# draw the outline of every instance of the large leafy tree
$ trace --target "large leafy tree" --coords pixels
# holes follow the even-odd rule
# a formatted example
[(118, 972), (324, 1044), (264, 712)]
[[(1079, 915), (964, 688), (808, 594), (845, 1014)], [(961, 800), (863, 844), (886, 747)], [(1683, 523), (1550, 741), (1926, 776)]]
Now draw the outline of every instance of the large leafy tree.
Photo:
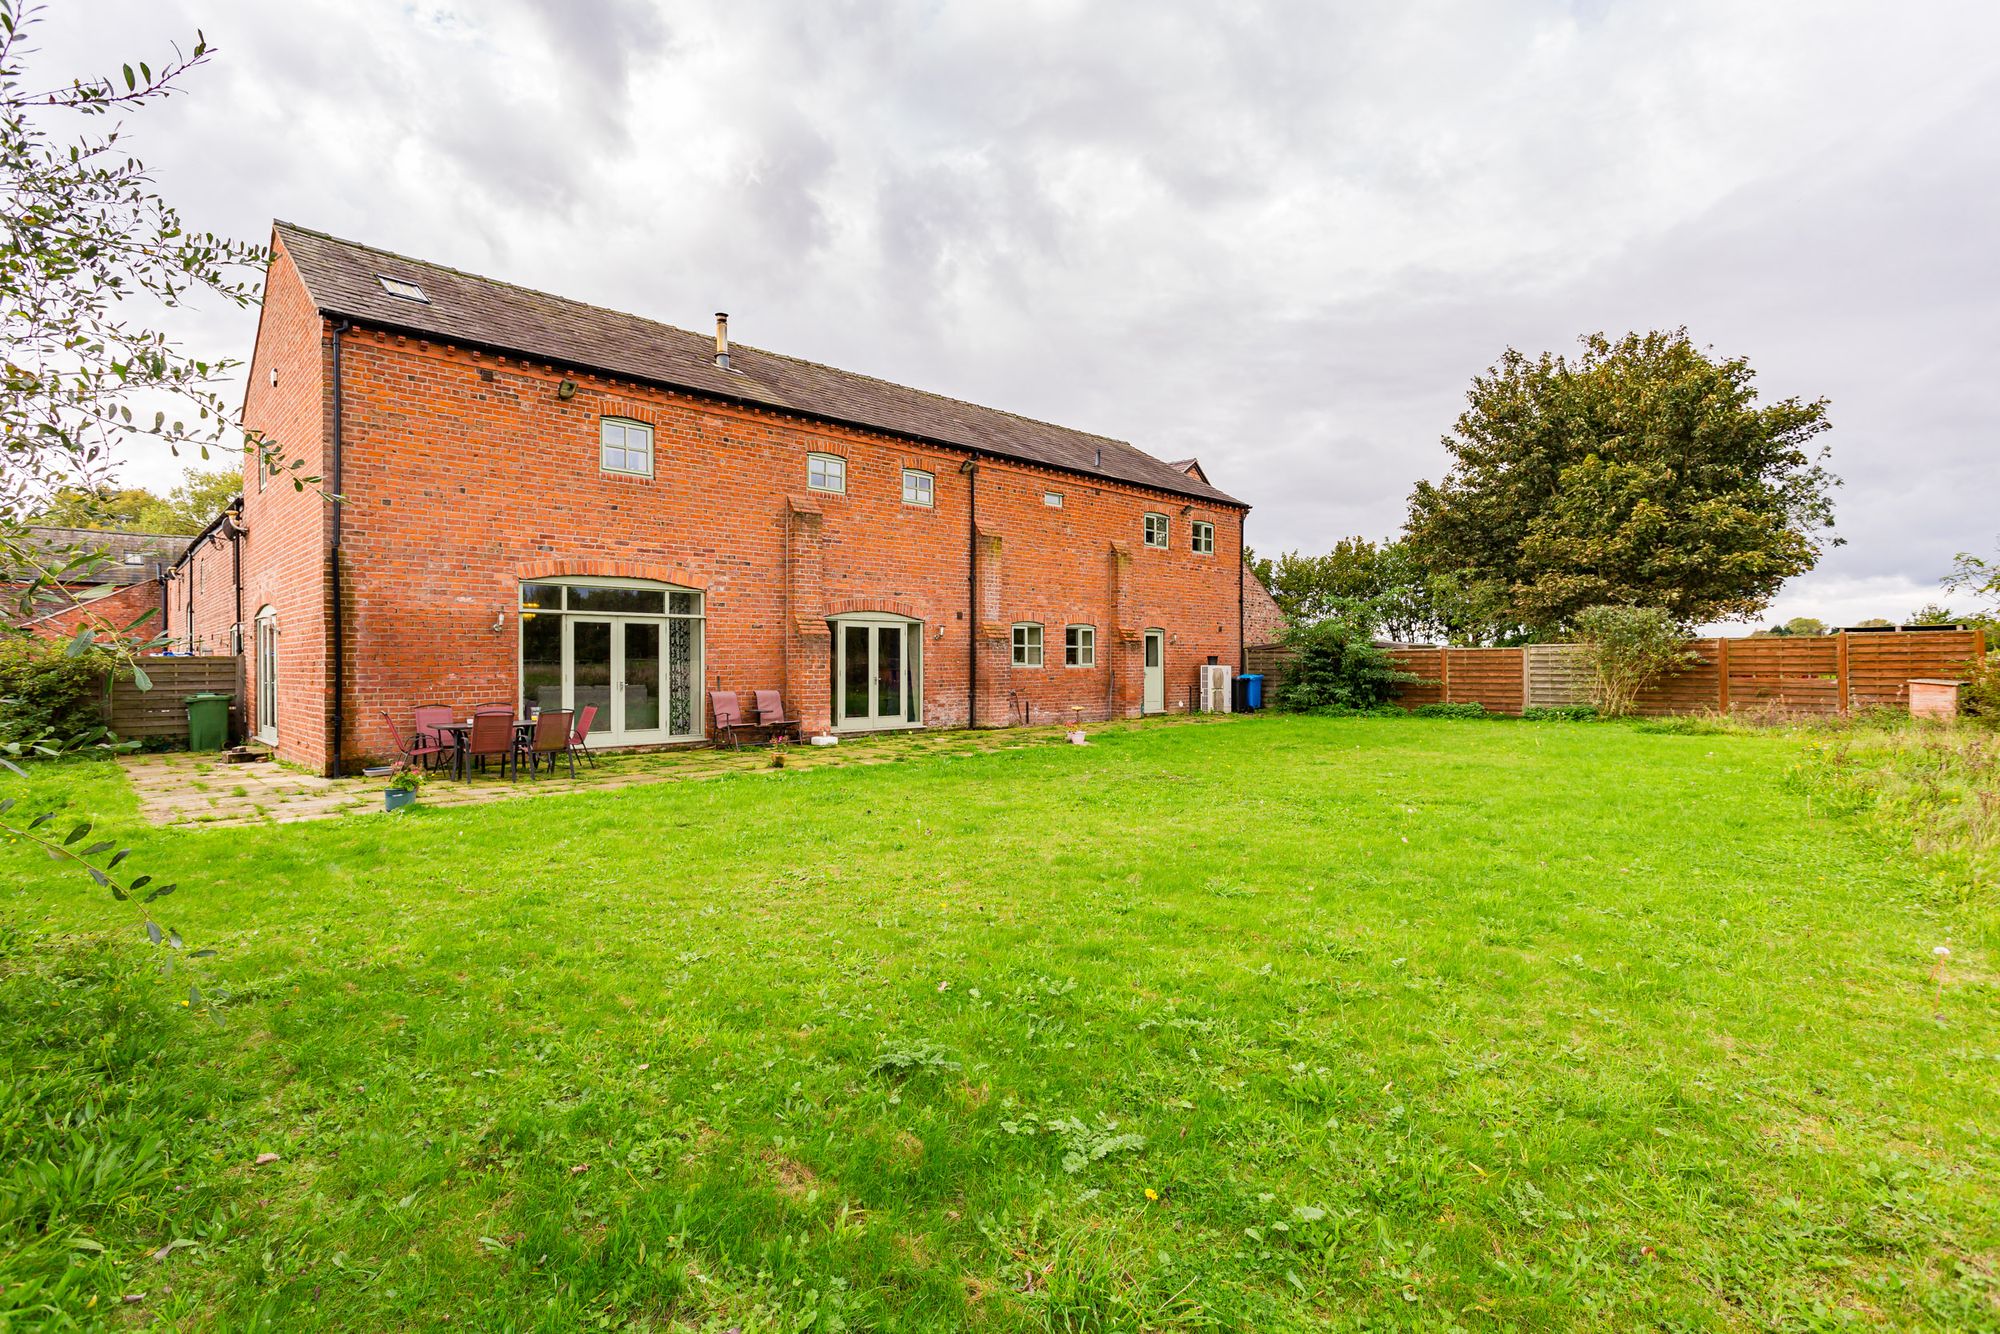
[(1512, 349), (1472, 384), (1466, 409), (1445, 441), (1452, 463), (1442, 481), (1420, 483), (1410, 499), (1406, 541), (1429, 573), (1498, 592), (1497, 620), (1533, 634), (1558, 634), (1586, 607), (1606, 604), (1661, 607), (1681, 625), (1754, 616), (1786, 580), (1810, 569), (1831, 537), (1833, 477), (1813, 440), (1829, 427), (1826, 400), (1760, 402), (1746, 360), (1711, 356), (1680, 331), (1584, 338), (1580, 355), (1528, 357)]
[(68, 487), (57, 494), (35, 520), (39, 523), (56, 526), (133, 532), (192, 535), (199, 531), (228, 505), (241, 487), (241, 473), (234, 468), (192, 469), (163, 497), (146, 488), (103, 487), (91, 492)]

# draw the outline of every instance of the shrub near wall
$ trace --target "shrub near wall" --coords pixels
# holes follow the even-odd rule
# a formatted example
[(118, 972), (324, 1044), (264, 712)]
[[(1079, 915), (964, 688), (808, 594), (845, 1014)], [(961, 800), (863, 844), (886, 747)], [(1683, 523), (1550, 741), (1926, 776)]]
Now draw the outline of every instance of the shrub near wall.
[(1412, 674), (1399, 670), (1387, 653), (1374, 643), (1370, 627), (1340, 620), (1328, 620), (1288, 628), (1283, 642), (1291, 654), (1278, 690), (1278, 707), (1290, 711), (1362, 711), (1386, 705), (1400, 683), (1416, 679)]
[(100, 650), (88, 650), (72, 655), (65, 643), (24, 636), (0, 637), (0, 750), (8, 754), (53, 753), (66, 741), (97, 740), (103, 726), (100, 708), (102, 676), (112, 664), (109, 656)]

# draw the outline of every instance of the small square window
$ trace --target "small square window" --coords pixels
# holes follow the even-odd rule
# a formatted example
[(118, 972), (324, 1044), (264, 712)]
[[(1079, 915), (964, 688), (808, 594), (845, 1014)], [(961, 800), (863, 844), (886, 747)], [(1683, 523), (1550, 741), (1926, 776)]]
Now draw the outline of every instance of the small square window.
[(1214, 527), (1212, 523), (1195, 521), (1192, 525), (1192, 550), (1199, 554), (1212, 554), (1214, 550)]
[(428, 304), (428, 298), (416, 282), (379, 275), (378, 280), (386, 293), (397, 298), (414, 302)]
[(1050, 491), (1043, 494), (1043, 502), (1045, 506), (1055, 508), (1062, 508), (1064, 503), (1062, 493)]
[(1149, 547), (1165, 549), (1169, 546), (1169, 521), (1167, 515), (1155, 513), (1147, 513), (1144, 517), (1144, 544)]
[(845, 472), (846, 460), (840, 456), (815, 453), (808, 456), (808, 485), (811, 489), (836, 493), (845, 493)]
[(1094, 667), (1094, 626), (1068, 626), (1065, 632), (1065, 665), (1071, 667)]
[(1043, 663), (1043, 626), (1033, 623), (1020, 623), (1013, 626), (1013, 665), (1019, 667), (1041, 667)]
[(603, 471), (631, 475), (652, 476), (653, 431), (651, 426), (639, 422), (615, 418), (603, 418), (600, 427), (600, 463)]
[(914, 469), (904, 469), (902, 476), (902, 499), (905, 504), (929, 507), (934, 506), (934, 478), (931, 473)]

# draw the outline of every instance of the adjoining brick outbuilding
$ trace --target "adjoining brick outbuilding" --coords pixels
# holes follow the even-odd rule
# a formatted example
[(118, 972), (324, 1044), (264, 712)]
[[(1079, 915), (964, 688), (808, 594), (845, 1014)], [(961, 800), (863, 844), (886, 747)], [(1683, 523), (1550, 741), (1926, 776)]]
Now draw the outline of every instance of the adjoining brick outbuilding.
[[(296, 471), (247, 470), (240, 512), (225, 516), (168, 581), (169, 633), (211, 652), (227, 642), (243, 654), (255, 731), (284, 758), (324, 770), (391, 753), (414, 705), (598, 706), (595, 745), (698, 742), (713, 730), (708, 691), (779, 688), (808, 733), (1109, 718), (1190, 708), (1201, 664), (1240, 665), (1244, 634), (1243, 504), (1192, 473), (1118, 442), (728, 342), (721, 316), (715, 339), (277, 223), (244, 414), (246, 427), (269, 438)], [(235, 562), (231, 587), (189, 595), (199, 559)]]

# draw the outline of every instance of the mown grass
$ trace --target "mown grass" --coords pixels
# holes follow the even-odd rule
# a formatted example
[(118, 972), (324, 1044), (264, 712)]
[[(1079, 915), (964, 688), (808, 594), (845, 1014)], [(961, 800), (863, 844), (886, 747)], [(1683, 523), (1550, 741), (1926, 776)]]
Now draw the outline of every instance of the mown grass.
[[(1629, 726), (1265, 718), (1105, 733), (1092, 744), (566, 796), (266, 829), (137, 831), (114, 767), (74, 764), (35, 778), (36, 792), (128, 822), (137, 865), (183, 885), (166, 915), (191, 943), (221, 952), (161, 979), (153, 952), (88, 944), (137, 937), (130, 911), (46, 860), (0, 851), (5, 1102), (0, 1105), (0, 1308), (26, 1324), (145, 1316), (182, 1327), (359, 1328), (1124, 1329), (1993, 1327), (2000, 1313), (2000, 1034), (1993, 903), (1941, 880), (1850, 803), (1816, 800), (1797, 737), (1653, 733)], [(96, 1182), (78, 1166), (103, 1145), (122, 1155)], [(182, 1009), (191, 970), (208, 1002)]]

